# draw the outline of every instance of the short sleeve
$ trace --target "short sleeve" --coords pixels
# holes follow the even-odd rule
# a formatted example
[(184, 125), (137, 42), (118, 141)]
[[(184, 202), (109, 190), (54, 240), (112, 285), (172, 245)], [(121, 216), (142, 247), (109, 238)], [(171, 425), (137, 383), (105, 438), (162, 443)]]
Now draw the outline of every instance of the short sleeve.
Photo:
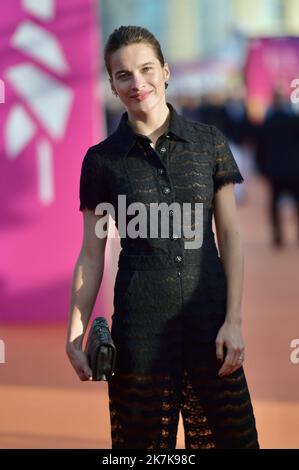
[(80, 180), (80, 206), (79, 210), (81, 211), (84, 209), (94, 210), (99, 203), (103, 202), (107, 202), (107, 194), (105, 180), (106, 182), (105, 173), (105, 161), (104, 156), (99, 153), (93, 146), (87, 152), (82, 162)]
[(222, 132), (214, 126), (211, 126), (214, 139), (215, 165), (213, 179), (214, 177), (214, 192), (218, 191), (223, 185), (230, 183), (242, 183), (244, 179), (240, 172), (240, 171), (234, 157), (226, 139)]

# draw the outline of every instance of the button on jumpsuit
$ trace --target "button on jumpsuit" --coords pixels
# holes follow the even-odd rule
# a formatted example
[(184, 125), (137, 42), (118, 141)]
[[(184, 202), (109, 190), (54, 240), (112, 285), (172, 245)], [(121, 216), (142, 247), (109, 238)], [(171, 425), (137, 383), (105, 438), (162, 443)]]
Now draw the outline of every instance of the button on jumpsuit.
[[(217, 334), (225, 319), (227, 285), (222, 261), (218, 253), (212, 228), (213, 200), (214, 193), (227, 183), (241, 183), (243, 179), (224, 136), (216, 127), (192, 121), (178, 114), (172, 104), (167, 103), (171, 115), (167, 132), (159, 137), (154, 150), (148, 137), (133, 132), (128, 120), (128, 114), (124, 112), (116, 131), (106, 139), (88, 150), (82, 164), (80, 184), (80, 209), (94, 209), (99, 202), (109, 202), (116, 211), (113, 215), (118, 229), (119, 217), (118, 195), (126, 195), (126, 208), (130, 203), (142, 202), (148, 214), (152, 203), (177, 203), (182, 208), (184, 203), (189, 203), (191, 208), (190, 227), (194, 229), (195, 203), (202, 204), (202, 245), (196, 248), (186, 248), (186, 242), (191, 237), (185, 235), (184, 227), (174, 224), (174, 209), (169, 212), (169, 237), (121, 237), (121, 249), (114, 289), (114, 308), (111, 331), (117, 350), (116, 372), (108, 384), (112, 448), (172, 449), (176, 447), (178, 420), (181, 411), (183, 422), (186, 448), (194, 449), (209, 448), (259, 448), (252, 406), (243, 367), (230, 375), (220, 378), (218, 372), (221, 366), (217, 363), (215, 342)], [(126, 224), (136, 216), (127, 215)], [(149, 216), (146, 220), (149, 235)]]

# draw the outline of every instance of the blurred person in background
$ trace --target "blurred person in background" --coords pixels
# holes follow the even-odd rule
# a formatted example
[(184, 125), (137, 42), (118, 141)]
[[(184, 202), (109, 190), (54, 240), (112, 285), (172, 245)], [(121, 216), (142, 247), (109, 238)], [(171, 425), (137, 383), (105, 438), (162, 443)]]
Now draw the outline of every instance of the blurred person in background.
[(273, 100), (273, 104), (267, 113), (265, 120), (258, 130), (257, 135), (257, 164), (261, 173), (266, 179), (270, 188), (270, 196), (269, 213), (272, 230), (272, 244), (276, 247), (282, 247), (284, 243), (282, 226), (280, 214), (280, 202), (283, 195), (290, 195), (294, 200), (296, 209), (297, 231), (297, 240), (299, 244), (299, 117), (291, 111), (291, 108), (284, 98), (280, 90), (277, 88), (274, 93)]
[[(73, 276), (70, 315), (66, 349), (72, 365), (81, 380), (90, 380), (91, 372), (82, 348), (82, 343), (103, 275), (106, 238), (97, 238), (94, 227), (101, 217), (94, 210), (101, 201), (113, 204), (118, 224), (118, 195), (125, 195), (128, 203), (142, 203), (148, 214), (151, 204), (164, 202), (170, 207), (175, 201), (181, 208), (184, 203), (191, 203), (194, 217), (194, 202), (203, 203), (203, 239), (200, 248), (187, 249), (184, 242), (191, 239), (178, 229), (176, 210), (170, 210), (167, 219), (171, 237), (121, 237), (121, 249), (114, 289), (114, 306), (111, 333), (117, 349), (116, 371), (108, 383), (112, 448), (175, 449), (180, 411), (183, 419), (186, 448), (259, 448), (252, 406), (243, 367), (245, 348), (242, 333), (242, 314), (243, 252), (238, 226), (233, 183), (241, 183), (243, 179), (224, 136), (216, 127), (187, 119), (179, 114), (166, 99), (165, 91), (170, 74), (158, 41), (147, 29), (137, 26), (121, 26), (110, 35), (105, 47), (105, 61), (112, 91), (126, 108), (114, 133), (87, 151), (82, 164), (80, 184), (80, 209), (83, 213), (84, 227), (83, 243)], [(217, 250), (212, 229), (213, 214), (215, 218), (220, 257)]]

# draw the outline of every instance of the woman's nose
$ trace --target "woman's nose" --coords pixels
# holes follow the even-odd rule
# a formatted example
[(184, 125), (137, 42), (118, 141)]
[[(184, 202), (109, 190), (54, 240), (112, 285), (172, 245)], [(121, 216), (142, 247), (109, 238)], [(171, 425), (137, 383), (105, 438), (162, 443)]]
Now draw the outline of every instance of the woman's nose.
[(138, 75), (132, 75), (132, 82), (131, 80), (132, 88), (135, 89), (139, 89), (143, 83), (143, 79), (142, 76)]

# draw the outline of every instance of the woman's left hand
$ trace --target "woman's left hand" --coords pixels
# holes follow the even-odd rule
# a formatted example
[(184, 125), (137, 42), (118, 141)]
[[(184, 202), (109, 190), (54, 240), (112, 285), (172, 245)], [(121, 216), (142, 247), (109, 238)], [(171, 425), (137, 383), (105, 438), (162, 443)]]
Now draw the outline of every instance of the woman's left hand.
[[(229, 375), (235, 371), (242, 366), (245, 358), (245, 347), (240, 324), (230, 323), (225, 322), (220, 329), (217, 335), (216, 342), (216, 356), (219, 361), (224, 362), (218, 373), (219, 376), (224, 376)], [(224, 347), (226, 347), (227, 352), (224, 359)]]

